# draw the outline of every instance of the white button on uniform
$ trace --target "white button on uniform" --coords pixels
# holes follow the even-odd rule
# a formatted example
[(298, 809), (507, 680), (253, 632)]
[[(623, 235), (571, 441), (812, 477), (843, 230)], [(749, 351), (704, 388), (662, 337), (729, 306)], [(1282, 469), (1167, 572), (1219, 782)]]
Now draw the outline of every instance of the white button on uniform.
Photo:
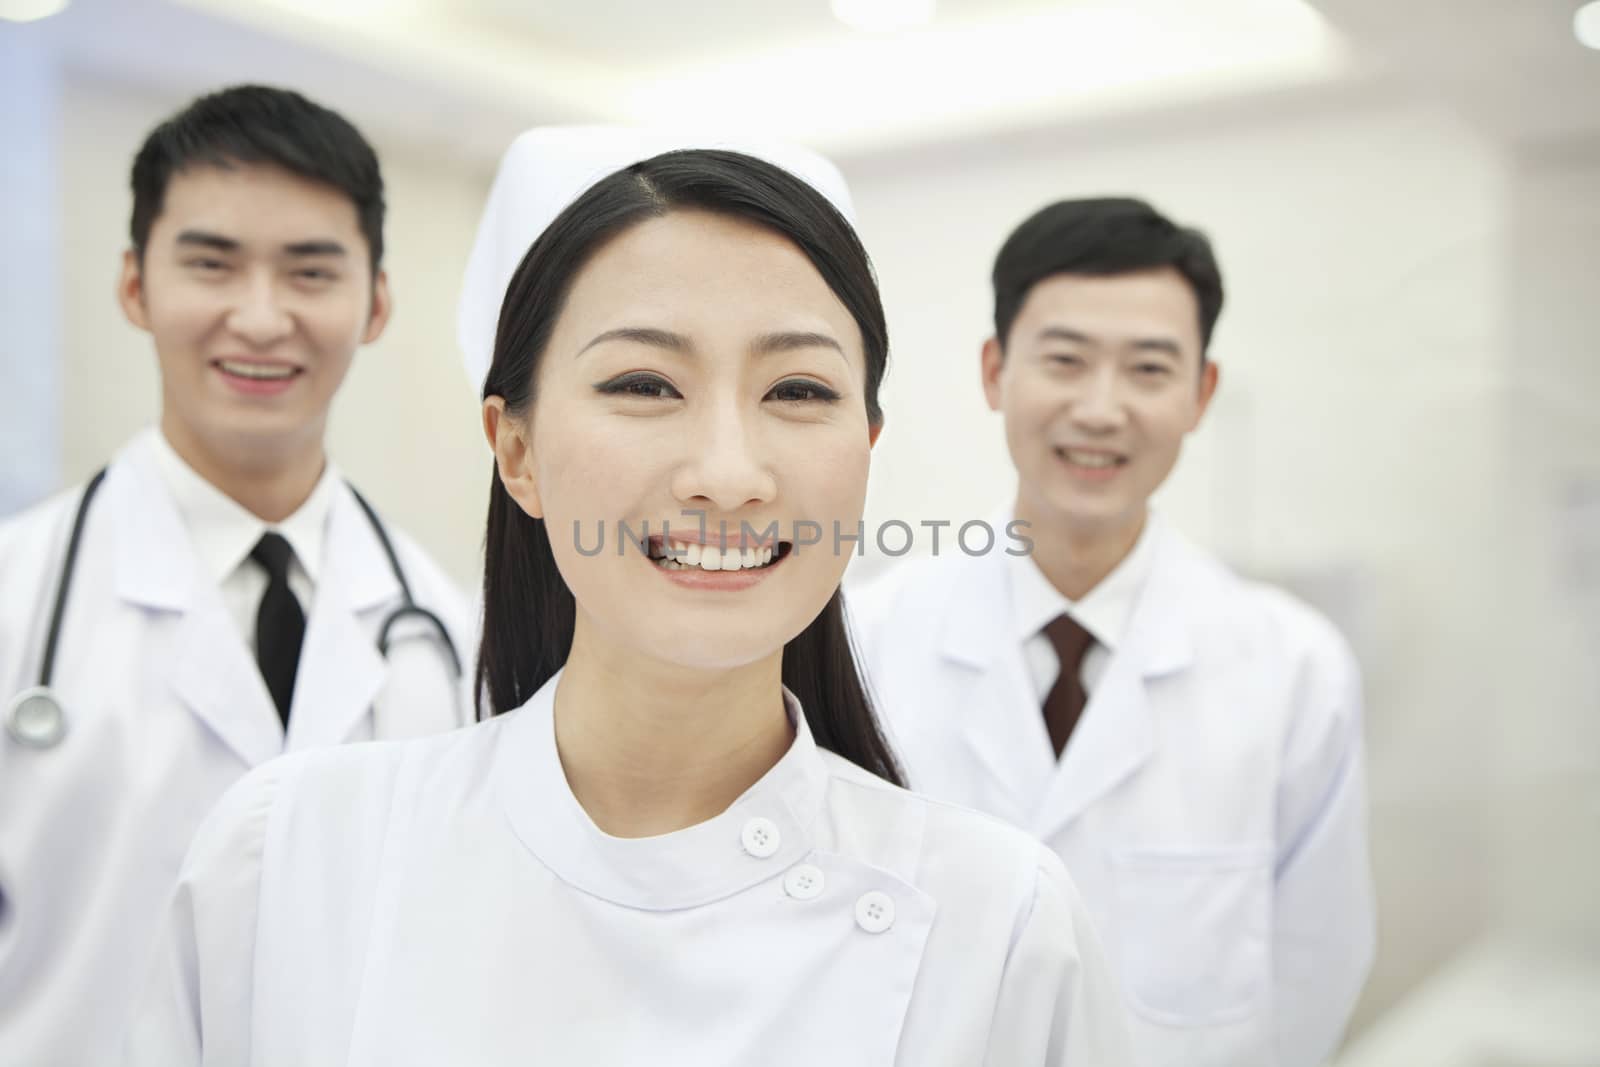
[(825, 881), (823, 873), (819, 868), (809, 864), (801, 864), (790, 870), (784, 878), (784, 889), (788, 896), (797, 900), (812, 900), (823, 891)]
[(858, 899), (855, 910), (856, 921), (861, 928), (869, 933), (880, 933), (889, 929), (894, 923), (895, 909), (893, 899), (883, 892), (874, 890), (866, 893)]
[(767, 858), (775, 854), (780, 848), (781, 838), (777, 825), (771, 820), (764, 817), (755, 817), (748, 820), (743, 827), (741, 838), (743, 847), (748, 854), (757, 858)]

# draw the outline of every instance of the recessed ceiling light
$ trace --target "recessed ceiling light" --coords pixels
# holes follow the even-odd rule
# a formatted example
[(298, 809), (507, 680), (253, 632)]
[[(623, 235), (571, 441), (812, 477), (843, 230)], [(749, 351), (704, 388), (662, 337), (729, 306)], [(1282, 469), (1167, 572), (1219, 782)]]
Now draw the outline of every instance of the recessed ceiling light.
[(922, 26), (932, 21), (936, 7), (936, 0), (831, 0), (831, 9), (836, 18), (851, 28), (868, 32), (890, 32)]
[(1600, 0), (1593, 0), (1579, 8), (1574, 15), (1574, 32), (1579, 42), (1588, 48), (1600, 50)]
[(27, 22), (42, 19), (58, 13), (68, 6), (69, 0), (0, 0), (0, 19), (17, 22)]

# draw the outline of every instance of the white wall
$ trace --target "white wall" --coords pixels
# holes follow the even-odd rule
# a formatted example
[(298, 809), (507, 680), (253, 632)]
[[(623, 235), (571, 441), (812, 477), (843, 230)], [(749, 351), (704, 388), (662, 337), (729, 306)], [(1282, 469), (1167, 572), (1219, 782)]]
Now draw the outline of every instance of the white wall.
[[(1515, 235), (1506, 269), (1514, 340), (1506, 349), (1508, 466), (1511, 476), (1495, 504), (1507, 534), (1505, 556), (1494, 563), (1504, 588), (1504, 610), (1488, 618), (1503, 657), (1516, 670), (1503, 672), (1492, 736), (1496, 752), (1495, 787), (1505, 802), (1495, 808), (1493, 824), (1499, 859), (1493, 878), (1496, 913), (1506, 923), (1553, 942), (1587, 942), (1600, 975), (1600, 655), (1600, 416), (1600, 364), (1595, 341), (1600, 335), (1600, 139), (1525, 152), (1514, 171), (1511, 204)], [(1497, 626), (1503, 618), (1538, 625)]]
[[(478, 425), (476, 396), (460, 364), (454, 339), (455, 299), (490, 176), (476, 167), (410, 152), (406, 146), (378, 143), (388, 190), (385, 263), (395, 297), (394, 317), (380, 341), (361, 351), (335, 405), (330, 427), (330, 454), (384, 515), (417, 537), (464, 586), (476, 583), (490, 461)], [(128, 168), (141, 140), (155, 124), (187, 102), (78, 76), (67, 79), (62, 106), (63, 300), (68, 312), (64, 326), (63, 393), (72, 398), (62, 420), (64, 478), (71, 483), (97, 468), (125, 439), (158, 417), (159, 389), (154, 353), (147, 336), (127, 324), (114, 300), (114, 283), (128, 236)]]

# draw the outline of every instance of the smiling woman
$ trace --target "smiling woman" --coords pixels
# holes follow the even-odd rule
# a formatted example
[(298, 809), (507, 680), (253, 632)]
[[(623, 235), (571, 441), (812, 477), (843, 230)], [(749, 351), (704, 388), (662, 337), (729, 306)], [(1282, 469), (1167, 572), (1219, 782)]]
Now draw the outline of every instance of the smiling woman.
[[(491, 491), (480, 680), (496, 713), (521, 705), (566, 662), (576, 633), (630, 629), (628, 658), (639, 650), (668, 663), (727, 669), (769, 660), (808, 711), (818, 742), (892, 782), (899, 780), (850, 658), (837, 591), (847, 555), (786, 552), (793, 538), (770, 537), (776, 560), (752, 574), (730, 574), (722, 564), (729, 548), (743, 556), (742, 530), (792, 530), (799, 521), (855, 523), (862, 511), (870, 446), (882, 424), (876, 396), (887, 362), (887, 329), (865, 254), (847, 223), (807, 186), (775, 167), (757, 171), (727, 153), (662, 157), (598, 183), (537, 241), (510, 283), (484, 396), (499, 467)], [(620, 567), (611, 552), (590, 558), (576, 551), (577, 532), (608, 520), (680, 531), (668, 538), (697, 573), (672, 573), (639, 586), (640, 553)], [(746, 594), (737, 605), (695, 593), (736, 589)], [(602, 601), (630, 607), (614, 622), (598, 617)], [(532, 622), (534, 640), (522, 641), (512, 620)]]
[[(325, 759), (280, 761), (255, 775), (221, 804), (187, 861), (163, 969), (136, 1037), (134, 1063), (193, 1064), (218, 1047), (257, 1062), (834, 1064), (839, 1065), (1126, 1065), (1123, 1012), (1075, 889), (1054, 857), (1019, 831), (905, 791), (850, 654), (837, 589), (848, 555), (800, 550), (795, 525), (860, 519), (888, 344), (871, 265), (847, 220), (814, 186), (756, 157), (714, 149), (632, 154), (624, 131), (538, 131), (508, 155), (480, 236), (479, 253), (527, 231), (529, 186), (605, 158), (622, 169), (549, 197), (565, 207), (534, 231), (513, 275), (470, 271), (464, 309), (502, 304), (484, 384), (484, 429), (494, 450), (479, 677), (490, 716), (456, 734)], [(631, 534), (603, 552), (577, 534), (619, 525)]]

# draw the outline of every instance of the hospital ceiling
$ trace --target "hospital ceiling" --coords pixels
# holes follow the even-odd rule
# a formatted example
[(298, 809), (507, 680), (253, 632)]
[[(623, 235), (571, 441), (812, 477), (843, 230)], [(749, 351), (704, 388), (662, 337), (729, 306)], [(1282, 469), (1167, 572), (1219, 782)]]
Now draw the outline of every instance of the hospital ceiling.
[(379, 136), (442, 147), (490, 163), (518, 130), (546, 122), (648, 121), (719, 131), (743, 128), (800, 140), (842, 157), (868, 156), (1016, 131), (1071, 128), (1154, 114), (1197, 116), (1212, 107), (1402, 84), (1457, 111), (1492, 136), (1517, 143), (1600, 137), (1600, 53), (1584, 49), (1571, 36), (1572, 0), (1261, 0), (941, 0), (933, 23), (903, 32), (865, 33), (835, 20), (825, 0), (583, 0), (78, 0), (42, 26), (70, 69), (181, 93), (246, 79), (292, 84), (343, 109)]
[(1363, 59), (1456, 108), (1477, 126), (1499, 139), (1532, 146), (1600, 138), (1600, 53), (1577, 44), (1572, 20), (1581, 0), (1315, 0), (1322, 13), (1359, 47)]

